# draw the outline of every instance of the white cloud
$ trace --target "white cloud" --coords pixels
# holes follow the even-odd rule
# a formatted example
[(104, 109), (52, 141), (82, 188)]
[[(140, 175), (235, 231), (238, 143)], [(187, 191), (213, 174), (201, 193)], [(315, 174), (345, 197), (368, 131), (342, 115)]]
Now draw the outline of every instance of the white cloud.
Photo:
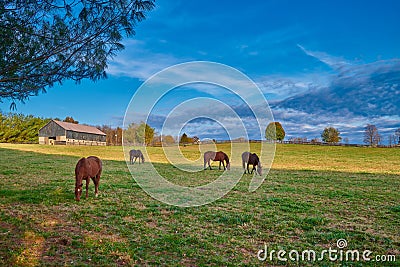
[(306, 54), (317, 59), (322, 62), (334, 69), (339, 69), (347, 67), (351, 65), (351, 63), (342, 58), (338, 57), (335, 57), (323, 52), (312, 51), (305, 49), (302, 45), (298, 44), (296, 45)]
[(109, 64), (107, 71), (108, 74), (116, 76), (123, 76), (145, 80), (151, 76), (167, 67), (187, 61), (188, 60), (177, 58), (173, 55), (158, 53), (154, 53), (144, 47), (147, 45), (144, 42), (131, 39), (125, 42), (125, 50), (118, 54)]

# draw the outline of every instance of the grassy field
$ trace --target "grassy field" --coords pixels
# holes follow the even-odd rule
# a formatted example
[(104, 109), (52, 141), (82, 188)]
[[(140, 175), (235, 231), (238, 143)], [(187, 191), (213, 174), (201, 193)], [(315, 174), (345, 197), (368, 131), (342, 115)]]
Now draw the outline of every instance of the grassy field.
[[(123, 265), (216, 266), (272, 266), (276, 265), (311, 266), (400, 266), (400, 149), (385, 149), (292, 145), (278, 145), (272, 169), (260, 188), (251, 193), (247, 190), (251, 175), (245, 175), (231, 192), (219, 200), (208, 205), (190, 208), (181, 208), (164, 204), (148, 196), (133, 180), (127, 167), (121, 147), (80, 147), (0, 144), (0, 266), (74, 265), (109, 266)], [(377, 255), (396, 255), (396, 262), (371, 262), (341, 261), (329, 262), (327, 255), (323, 262), (296, 261), (279, 261), (275, 253), (273, 260), (259, 261), (256, 253), (266, 245), (269, 250), (314, 250), (318, 253), (329, 248), (336, 249), (336, 241), (342, 238), (347, 239), (349, 250), (370, 250), (372, 260)], [(74, 200), (74, 168), (79, 157), (96, 155), (103, 159), (104, 169), (100, 184), (99, 198), (94, 198), (94, 185), (90, 183), (88, 199), (83, 198), (79, 203)], [(187, 185), (204, 184), (217, 178), (222, 172), (215, 169), (196, 173), (186, 173), (168, 164), (160, 148), (149, 148), (150, 158), (157, 170), (176, 183)], [(194, 161), (201, 155), (197, 146), (182, 147), (183, 154)], [(148, 161), (143, 165), (134, 165), (138, 173), (146, 173), (150, 165)], [(235, 157), (232, 164), (237, 168), (242, 163)], [(257, 151), (260, 145), (252, 144), (252, 151)], [(228, 145), (221, 145), (219, 149), (228, 150)]]

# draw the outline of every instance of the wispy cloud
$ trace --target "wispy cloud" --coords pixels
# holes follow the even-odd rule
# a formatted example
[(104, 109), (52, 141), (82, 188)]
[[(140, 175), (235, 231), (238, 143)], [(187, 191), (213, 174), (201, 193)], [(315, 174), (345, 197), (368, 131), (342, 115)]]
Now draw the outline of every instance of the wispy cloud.
[[(256, 118), (253, 112), (257, 112), (258, 107), (251, 108), (245, 105), (235, 106), (231, 106), (218, 100), (209, 98), (198, 98), (183, 102), (167, 114), (154, 113), (150, 114), (148, 122), (151, 126), (156, 128), (158, 132), (175, 136), (182, 134), (182, 130), (191, 135), (197, 135), (202, 139), (206, 138), (225, 139), (228, 133), (231, 138), (243, 137), (253, 139), (262, 139), (264, 130), (267, 124), (272, 121), (272, 118), (264, 117), (260, 119)], [(141, 120), (146, 116), (136, 113), (134, 114), (129, 114), (129, 118), (136, 118), (136, 120)]]
[(123, 76), (145, 80), (151, 76), (167, 67), (187, 61), (187, 59), (178, 58), (169, 54), (155, 53), (145, 48), (146, 44), (142, 41), (130, 40), (125, 43), (125, 50), (112, 60), (109, 65), (107, 71), (108, 74), (116, 76)]
[(351, 63), (340, 57), (335, 57), (323, 52), (313, 51), (311, 51), (305, 48), (302, 45), (298, 44), (296, 45), (307, 55), (313, 57), (329, 66), (334, 69), (337, 70), (351, 66)]
[(341, 58), (331, 56), (322, 52), (312, 52), (299, 45), (303, 52), (320, 60), (334, 69), (335, 73), (328, 76), (329, 80), (327, 84), (303, 83), (304, 88), (295, 86), (298, 82), (294, 81), (273, 84), (272, 88), (276, 91), (282, 90), (288, 93), (288, 97), (284, 100), (273, 103), (274, 118), (284, 121), (291, 135), (303, 136), (319, 136), (323, 129), (328, 126), (336, 127), (357, 142), (361, 142), (363, 127), (368, 123), (373, 123), (381, 127), (382, 132), (387, 133), (391, 129), (400, 126), (399, 116), (400, 112), (400, 60), (396, 59), (374, 62), (366, 64), (352, 64)]
[(265, 76), (257, 78), (257, 83), (259, 87), (267, 98), (270, 103), (274, 103), (288, 98), (294, 96), (303, 94), (317, 89), (328, 84), (329, 76), (324, 74), (318, 73), (312, 73), (302, 76)]
[(371, 117), (382, 116), (388, 116), (400, 114), (400, 98), (395, 96), (400, 96), (400, 60), (391, 60), (384, 62), (380, 61), (368, 64), (359, 65), (343, 70), (336, 75), (331, 77), (332, 79), (327, 86), (315, 87), (311, 90), (290, 97), (281, 102), (278, 106), (304, 111), (310, 113), (324, 113), (329, 112), (343, 115), (349, 113), (356, 115)]

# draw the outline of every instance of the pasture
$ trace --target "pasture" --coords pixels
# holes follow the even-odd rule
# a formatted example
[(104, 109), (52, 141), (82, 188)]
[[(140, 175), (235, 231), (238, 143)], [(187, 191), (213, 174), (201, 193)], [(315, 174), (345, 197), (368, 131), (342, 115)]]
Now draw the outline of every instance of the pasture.
[[(215, 202), (204, 206), (188, 208), (181, 208), (164, 204), (148, 196), (133, 180), (127, 167), (121, 147), (85, 147), (0, 144), (0, 266), (75, 265), (108, 266), (124, 265), (221, 266), (321, 265), (330, 266), (377, 266), (378, 262), (330, 262), (327, 256), (322, 262), (309, 262), (279, 261), (276, 256), (272, 261), (259, 261), (256, 253), (266, 245), (272, 250), (313, 250), (319, 252), (330, 247), (335, 250), (337, 240), (343, 238), (348, 242), (347, 249), (370, 250), (374, 255), (396, 255), (396, 262), (385, 262), (383, 266), (400, 265), (400, 149), (390, 149), (289, 145), (277, 145), (275, 160), (269, 174), (260, 188), (251, 193), (247, 191), (252, 175), (245, 175), (230, 193)], [(103, 173), (100, 181), (99, 196), (94, 198), (94, 184), (90, 182), (88, 199), (82, 198), (80, 202), (74, 201), (74, 167), (80, 157), (95, 155), (103, 159)], [(213, 164), (214, 169), (188, 174), (168, 164), (161, 148), (149, 148), (151, 160), (160, 173), (183, 185), (203, 184), (217, 178), (222, 171), (218, 171), (218, 163)], [(197, 159), (202, 155), (196, 145), (181, 148), (186, 158)], [(139, 174), (146, 174), (150, 163), (147, 157), (145, 164), (133, 166)], [(241, 162), (233, 158), (232, 165), (237, 168), (241, 167)], [(252, 144), (252, 151), (259, 150), (258, 144)], [(228, 150), (228, 144), (217, 147), (222, 150)]]

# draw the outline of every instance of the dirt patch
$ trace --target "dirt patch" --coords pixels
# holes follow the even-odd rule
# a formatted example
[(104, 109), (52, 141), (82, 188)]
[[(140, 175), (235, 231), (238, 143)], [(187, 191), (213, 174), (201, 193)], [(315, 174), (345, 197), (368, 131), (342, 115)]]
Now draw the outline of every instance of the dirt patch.
[(15, 262), (17, 265), (24, 266), (35, 266), (39, 265), (39, 262), (41, 258), (43, 251), (45, 240), (43, 237), (37, 234), (32, 231), (26, 231), (24, 234), (22, 242), (23, 247), (24, 247), (21, 253), (16, 257)]

